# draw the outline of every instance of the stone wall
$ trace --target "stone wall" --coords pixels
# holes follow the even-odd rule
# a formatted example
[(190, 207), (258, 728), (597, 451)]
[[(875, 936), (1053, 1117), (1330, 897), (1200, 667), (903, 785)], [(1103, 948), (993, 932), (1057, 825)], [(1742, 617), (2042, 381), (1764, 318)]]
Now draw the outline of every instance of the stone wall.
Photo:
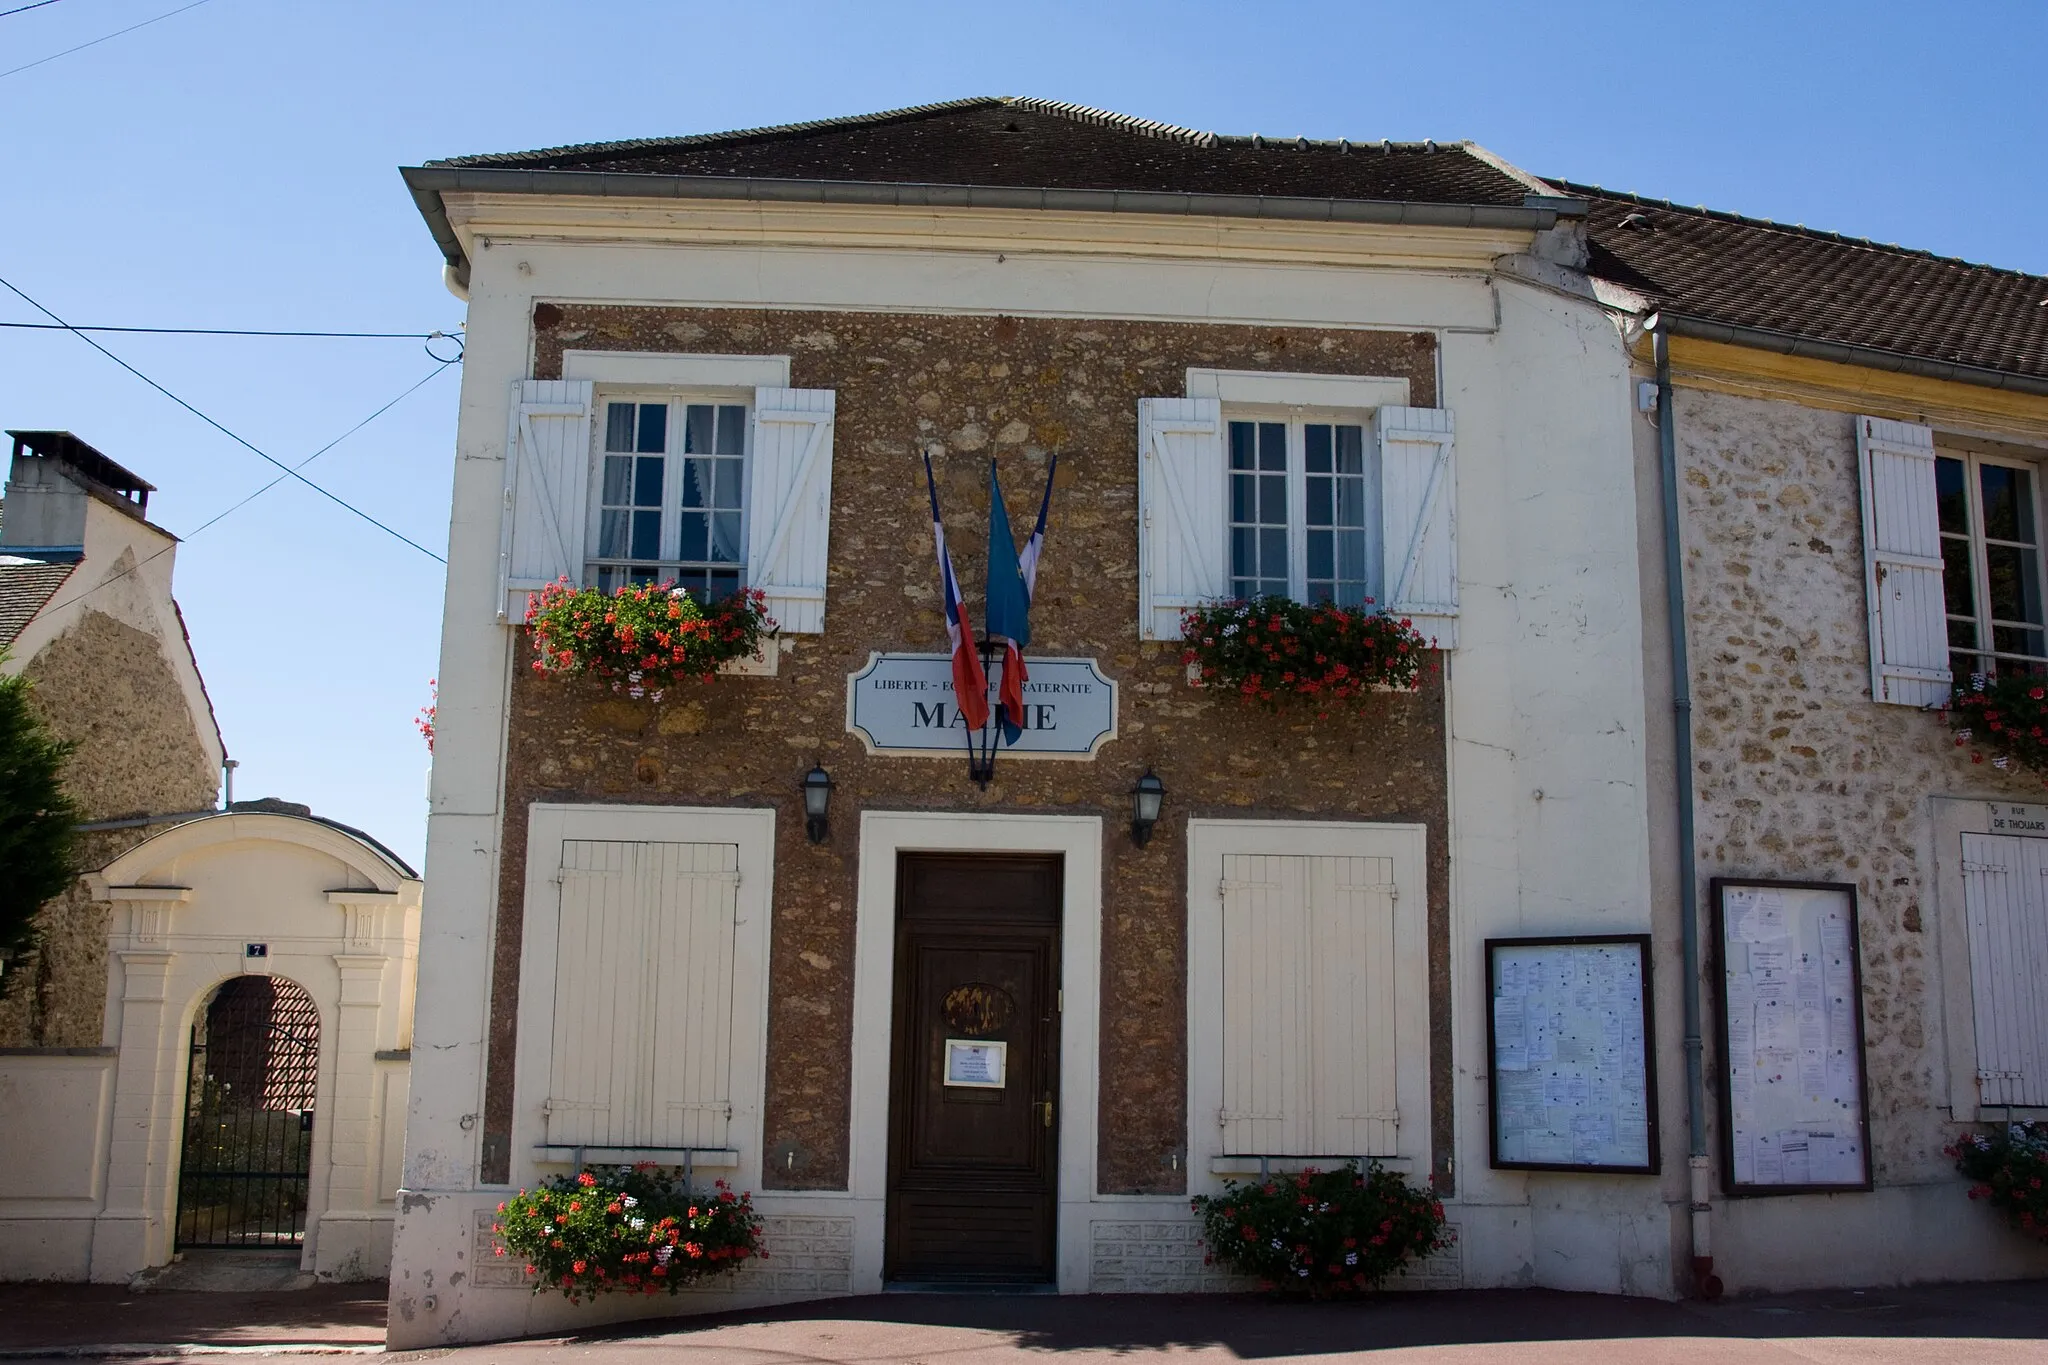
[[(1435, 344), (1428, 334), (1138, 323), (539, 304), (535, 311), (537, 375), (558, 375), (564, 347), (792, 355), (792, 384), (838, 391), (827, 633), (799, 638), (775, 678), (727, 678), (651, 705), (514, 669), (482, 1178), (502, 1182), (508, 1172), (527, 810), (537, 800), (778, 807), (765, 1145), (809, 1154), (794, 1168), (766, 1172), (771, 1189), (843, 1188), (847, 1179), (857, 825), (863, 807), (1097, 814), (1105, 820), (1099, 1181), (1105, 1193), (1181, 1193), (1185, 1123), (1185, 819), (1198, 814), (1420, 821), (1428, 826), (1434, 1150), (1449, 1157), (1448, 945), (1443, 700), (1435, 679), (1421, 695), (1376, 696), (1356, 715), (1262, 714), (1188, 689), (1177, 648), (1137, 640), (1136, 403), (1141, 396), (1182, 394), (1187, 366), (1405, 376), (1415, 405), (1435, 404)], [(967, 784), (963, 760), (872, 757), (844, 729), (846, 678), (876, 650), (934, 650), (945, 641), (919, 450), (934, 441), (949, 537), (969, 601), (978, 604), (985, 553), (987, 459), (1001, 457), (1015, 518), (1042, 485), (1049, 451), (1061, 455), (1050, 538), (1034, 619), (1034, 654), (1094, 656), (1122, 688), (1121, 735), (1093, 762), (1004, 763), (986, 793)], [(805, 841), (796, 782), (815, 760), (834, 773), (833, 839), (817, 847)], [(1122, 837), (1132, 782), (1150, 766), (1167, 782), (1166, 816), (1146, 849)]]
[(1938, 794), (2040, 801), (2040, 780), (1972, 764), (1936, 715), (1871, 700), (1858, 467), (1853, 416), (1779, 402), (1679, 389), (1675, 410), (1684, 480), (1686, 597), (1693, 669), (1699, 876), (1749, 876), (1854, 882), (1859, 896), (1868, 1085), (1875, 1179), (1885, 1185), (1949, 1176), (1941, 1084), (1938, 966), (1929, 937), (1932, 869), (1921, 861), (1929, 832), (1927, 798)]
[[(63, 778), (88, 821), (211, 808), (216, 799), (218, 775), (203, 749), (178, 681), (156, 637), (97, 611), (87, 611), (77, 626), (47, 644), (23, 669), (33, 685), (34, 704), (56, 736), (77, 743)], [(37, 953), (9, 967), (10, 986), (0, 1004), (0, 1046), (98, 1046), (103, 1040), (110, 906), (90, 899), (81, 882), (46, 906), (38, 919), (43, 943)], [(87, 834), (78, 842), (79, 867), (98, 868), (156, 831), (145, 828)]]

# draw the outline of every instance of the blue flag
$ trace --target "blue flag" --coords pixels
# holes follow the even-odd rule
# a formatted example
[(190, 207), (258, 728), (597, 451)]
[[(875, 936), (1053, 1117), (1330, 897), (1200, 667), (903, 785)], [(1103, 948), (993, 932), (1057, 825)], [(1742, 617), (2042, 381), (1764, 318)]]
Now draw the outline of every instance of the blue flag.
[(1003, 646), (1002, 665), (998, 696), (998, 709), (1006, 741), (1014, 745), (1021, 737), (1025, 716), (1021, 687), (1028, 677), (1021, 651), (1030, 641), (1029, 611), (1030, 597), (1001, 492), (995, 465), (991, 460), (991, 502), (986, 603), (986, 638)]

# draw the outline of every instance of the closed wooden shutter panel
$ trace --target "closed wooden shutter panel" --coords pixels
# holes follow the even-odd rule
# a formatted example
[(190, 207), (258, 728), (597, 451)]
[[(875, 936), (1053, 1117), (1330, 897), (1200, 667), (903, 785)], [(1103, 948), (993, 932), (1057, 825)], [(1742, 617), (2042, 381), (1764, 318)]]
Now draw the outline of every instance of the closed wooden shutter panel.
[(1411, 619), (1419, 632), (1442, 648), (1455, 648), (1459, 607), (1456, 548), (1454, 422), (1449, 410), (1388, 405), (1377, 409), (1374, 424), (1380, 459), (1383, 542), (1383, 603), (1390, 614)]
[(2048, 1106), (2048, 885), (2048, 840), (1967, 834), (1963, 835), (1963, 867), (1970, 954), (1980, 1102), (1986, 1106)]
[(1229, 596), (1225, 444), (1221, 405), (1216, 398), (1140, 398), (1139, 403), (1139, 638), (1151, 640), (1181, 639), (1181, 611)]
[(736, 845), (570, 840), (562, 843), (561, 900), (545, 1140), (555, 1146), (725, 1148), (729, 1137), (733, 970), (738, 878)]
[(1883, 702), (1928, 708), (1946, 703), (1951, 682), (1936, 487), (1936, 458), (1931, 428), (1866, 416), (1855, 418), (1861, 484), (1873, 699)]
[(1224, 1050), (1221, 1125), (1224, 1152), (1244, 1155), (1392, 1156), (1397, 1130), (1392, 862), (1384, 858), (1227, 855), (1223, 858)]
[(755, 392), (748, 514), (747, 585), (766, 593), (768, 613), (785, 633), (815, 634), (824, 631), (836, 391), (761, 387)]
[(494, 612), (498, 619), (514, 624), (524, 623), (531, 595), (561, 578), (582, 584), (586, 512), (591, 473), (592, 382), (580, 380), (520, 380), (513, 383), (507, 437), (501, 527), (499, 586)]

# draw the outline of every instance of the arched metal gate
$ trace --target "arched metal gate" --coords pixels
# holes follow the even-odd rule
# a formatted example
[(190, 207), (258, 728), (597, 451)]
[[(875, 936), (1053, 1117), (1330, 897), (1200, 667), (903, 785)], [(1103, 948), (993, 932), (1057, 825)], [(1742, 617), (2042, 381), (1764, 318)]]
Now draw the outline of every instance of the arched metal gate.
[(193, 1030), (179, 1186), (176, 1244), (180, 1248), (298, 1246), (305, 1232), (320, 1030), (318, 1008), (304, 989), (284, 978), (252, 975), (235, 978), (222, 986)]

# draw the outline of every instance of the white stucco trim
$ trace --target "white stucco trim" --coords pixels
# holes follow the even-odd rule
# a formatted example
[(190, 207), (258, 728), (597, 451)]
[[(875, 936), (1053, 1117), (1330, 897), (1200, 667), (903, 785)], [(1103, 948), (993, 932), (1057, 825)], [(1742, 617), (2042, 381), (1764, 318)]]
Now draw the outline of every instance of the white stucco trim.
[(325, 822), (293, 816), (258, 812), (225, 812), (181, 822), (146, 840), (88, 877), (96, 898), (107, 899), (109, 887), (137, 886), (147, 890), (147, 884), (162, 879), (175, 879), (179, 861), (201, 851), (226, 844), (257, 841), (297, 846), (333, 857), (381, 893), (401, 894), (406, 905), (419, 905), (422, 883), (366, 841)]
[(1388, 858), (1395, 868), (1396, 1100), (1400, 1115), (1393, 1166), (1420, 1180), (1431, 1172), (1426, 826), (1417, 824), (1195, 818), (1188, 821), (1188, 1180), (1191, 1193), (1217, 1193), (1223, 1188), (1211, 1165), (1224, 1149), (1214, 1118), (1221, 1107), (1224, 1042), (1222, 880), (1226, 854)]
[(1406, 378), (1223, 370), (1191, 367), (1186, 372), (1186, 396), (1218, 398), (1223, 404), (1372, 410), (1384, 405), (1405, 406), (1409, 404), (1410, 384)]
[(768, 1009), (768, 976), (775, 842), (775, 811), (771, 808), (718, 808), (535, 803), (530, 809), (519, 991), (510, 1174), (514, 1185), (536, 1184), (546, 1135), (544, 1105), (549, 1091), (560, 902), (558, 874), (562, 841), (580, 839), (631, 842), (728, 843), (737, 845), (739, 872), (733, 966), (731, 1048), (729, 1082), (731, 1144), (739, 1152), (736, 1166), (720, 1165), (717, 1174), (743, 1189), (758, 1188), (761, 1179)]
[(854, 1293), (876, 1292), (882, 1287), (883, 1225), (886, 1196), (898, 854), (904, 852), (1031, 852), (1063, 855), (1061, 969), (1060, 1100), (1057, 1212), (1057, 1285), (1062, 1294), (1089, 1290), (1089, 1216), (1096, 1186), (1100, 952), (1104, 826), (1100, 816), (868, 811), (861, 817), (852, 1052), (849, 1194), (866, 1207), (856, 1229)]
[(701, 388), (750, 389), (758, 387), (790, 387), (790, 360), (788, 356), (754, 355), (724, 355), (653, 352), (571, 350), (563, 352), (562, 379), (590, 380), (600, 384)]

